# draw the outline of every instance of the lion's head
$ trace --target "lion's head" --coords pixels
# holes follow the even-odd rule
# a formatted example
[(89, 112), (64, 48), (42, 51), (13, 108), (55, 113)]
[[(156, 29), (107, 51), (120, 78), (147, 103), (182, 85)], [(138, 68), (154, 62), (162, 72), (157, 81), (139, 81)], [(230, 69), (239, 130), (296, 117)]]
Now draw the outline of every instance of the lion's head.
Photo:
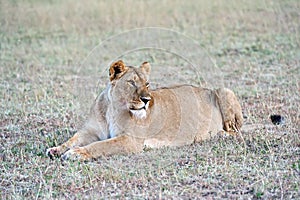
[(115, 62), (110, 66), (109, 73), (110, 81), (111, 85), (109, 93), (110, 95), (109, 97), (110, 99), (118, 109), (125, 109), (129, 111), (131, 115), (139, 119), (146, 118), (148, 107), (153, 104), (153, 99), (149, 91), (149, 83), (148, 81), (151, 67), (149, 63), (145, 62), (138, 68), (130, 66), (126, 66), (122, 60), (118, 60), (120, 61)]

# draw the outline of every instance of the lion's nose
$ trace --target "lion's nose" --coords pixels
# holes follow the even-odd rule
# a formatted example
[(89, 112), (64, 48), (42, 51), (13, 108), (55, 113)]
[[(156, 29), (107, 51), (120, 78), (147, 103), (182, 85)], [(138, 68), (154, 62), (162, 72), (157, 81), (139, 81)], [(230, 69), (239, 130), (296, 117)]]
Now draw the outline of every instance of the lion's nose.
[(143, 101), (145, 105), (151, 100), (151, 97), (140, 97), (140, 100)]

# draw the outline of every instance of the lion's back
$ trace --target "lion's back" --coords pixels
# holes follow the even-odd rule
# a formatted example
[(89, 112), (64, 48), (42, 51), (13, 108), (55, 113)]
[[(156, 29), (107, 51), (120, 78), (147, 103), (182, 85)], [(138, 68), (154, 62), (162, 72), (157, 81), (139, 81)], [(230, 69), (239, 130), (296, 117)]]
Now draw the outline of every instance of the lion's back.
[(212, 136), (211, 133), (216, 133), (222, 129), (222, 117), (218, 107), (214, 91), (208, 89), (196, 87), (191, 85), (179, 85), (177, 86), (160, 88), (153, 91), (152, 94), (155, 100), (153, 116), (155, 116), (154, 120), (157, 124), (157, 126), (164, 127), (166, 131), (161, 131), (160, 139), (167, 138), (172, 141), (172, 146), (177, 146), (191, 143), (195, 140), (203, 140)]

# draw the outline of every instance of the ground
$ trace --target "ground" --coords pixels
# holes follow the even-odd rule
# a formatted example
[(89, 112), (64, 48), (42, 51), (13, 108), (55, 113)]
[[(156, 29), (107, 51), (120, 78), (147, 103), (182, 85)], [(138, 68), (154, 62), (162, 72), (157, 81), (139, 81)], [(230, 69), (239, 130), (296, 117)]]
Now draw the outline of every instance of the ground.
[[(118, 2), (92, 0), (87, 3), (79, 1), (44, 1), (26, 0), (24, 1), (0, 1), (0, 167), (1, 173), (0, 183), (1, 199), (65, 198), (69, 199), (117, 198), (140, 199), (168, 199), (172, 197), (187, 198), (272, 199), (300, 199), (300, 193), (300, 95), (300, 2), (296, 0), (212, 1), (140, 1), (126, 0)], [(215, 68), (214, 72), (222, 73), (222, 84), (236, 93), (242, 105), (246, 125), (253, 128), (242, 131), (243, 138), (219, 136), (209, 141), (178, 148), (166, 148), (125, 156), (104, 157), (90, 162), (62, 162), (58, 159), (51, 160), (45, 156), (45, 148), (57, 145), (71, 136), (78, 130), (87, 112), (88, 106), (84, 100), (85, 95), (96, 96), (95, 90), (103, 89), (107, 74), (101, 71), (108, 66), (99, 66), (91, 54), (92, 49), (105, 39), (128, 30), (143, 27), (159, 27), (175, 30), (194, 39), (211, 57)], [(172, 67), (185, 67), (182, 58), (159, 51), (148, 51), (155, 71), (153, 77), (158, 84), (166, 82), (175, 74), (163, 74), (167, 71), (172, 71)], [(127, 56), (127, 60), (135, 64), (143, 62), (145, 57), (138, 51)], [(285, 117), (284, 125), (274, 126), (269, 119), (271, 114), (279, 114)], [(191, 82), (195, 80), (192, 73), (184, 72), (177, 80)], [(219, 84), (220, 80), (208, 73), (206, 78), (212, 86)], [(184, 56), (190, 58), (194, 49), (189, 46)], [(126, 45), (126, 41), (120, 41), (120, 48)], [(103, 46), (104, 50), (112, 48)], [(100, 63), (105, 61), (99, 58)]]

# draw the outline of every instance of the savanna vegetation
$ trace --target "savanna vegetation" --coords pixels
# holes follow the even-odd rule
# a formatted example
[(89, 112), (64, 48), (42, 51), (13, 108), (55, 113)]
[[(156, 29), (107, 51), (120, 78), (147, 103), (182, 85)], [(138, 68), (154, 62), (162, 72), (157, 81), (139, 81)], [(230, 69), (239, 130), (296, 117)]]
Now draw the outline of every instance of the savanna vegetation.
[[(76, 1), (41, 0), (6, 1), (0, 0), (0, 7), (0, 188), (1, 199), (136, 199), (168, 199), (172, 198), (191, 199), (212, 199), (217, 198), (240, 199), (300, 199), (300, 194), (300, 48), (300, 4), (299, 0), (207, 1), (176, 1), (163, 0), (135, 1), (131, 0), (113, 1)], [(205, 50), (210, 57), (215, 69), (222, 77), (222, 84), (236, 93), (242, 105), (246, 128), (242, 132), (242, 137), (228, 137), (220, 136), (201, 143), (177, 148), (167, 148), (146, 151), (139, 154), (107, 156), (90, 162), (62, 162), (59, 158), (52, 160), (45, 156), (46, 148), (57, 145), (68, 139), (80, 128), (89, 107), (85, 100), (91, 101), (104, 86), (108, 76), (105, 66), (100, 65), (105, 59), (109, 61), (113, 56), (106, 58), (95, 57), (92, 50), (100, 44), (102, 51), (114, 48), (101, 46), (101, 42), (108, 38), (129, 30), (144, 27), (160, 27), (177, 31), (195, 40), (201, 49)], [(129, 63), (138, 64), (149, 58), (155, 67), (169, 62), (168, 71), (180, 66), (182, 58), (157, 51), (150, 51), (142, 55), (140, 51), (126, 55)], [(172, 75), (159, 76), (166, 71), (163, 65), (152, 69), (157, 71), (152, 77), (157, 81), (168, 82)], [(286, 120), (279, 125), (273, 125), (269, 117), (273, 114), (280, 114)], [(191, 81), (194, 77), (187, 71), (181, 80)], [(188, 48), (183, 57), (190, 57), (194, 49)], [(217, 85), (220, 80), (208, 79), (212, 86)], [(120, 41), (117, 50), (128, 43)]]

